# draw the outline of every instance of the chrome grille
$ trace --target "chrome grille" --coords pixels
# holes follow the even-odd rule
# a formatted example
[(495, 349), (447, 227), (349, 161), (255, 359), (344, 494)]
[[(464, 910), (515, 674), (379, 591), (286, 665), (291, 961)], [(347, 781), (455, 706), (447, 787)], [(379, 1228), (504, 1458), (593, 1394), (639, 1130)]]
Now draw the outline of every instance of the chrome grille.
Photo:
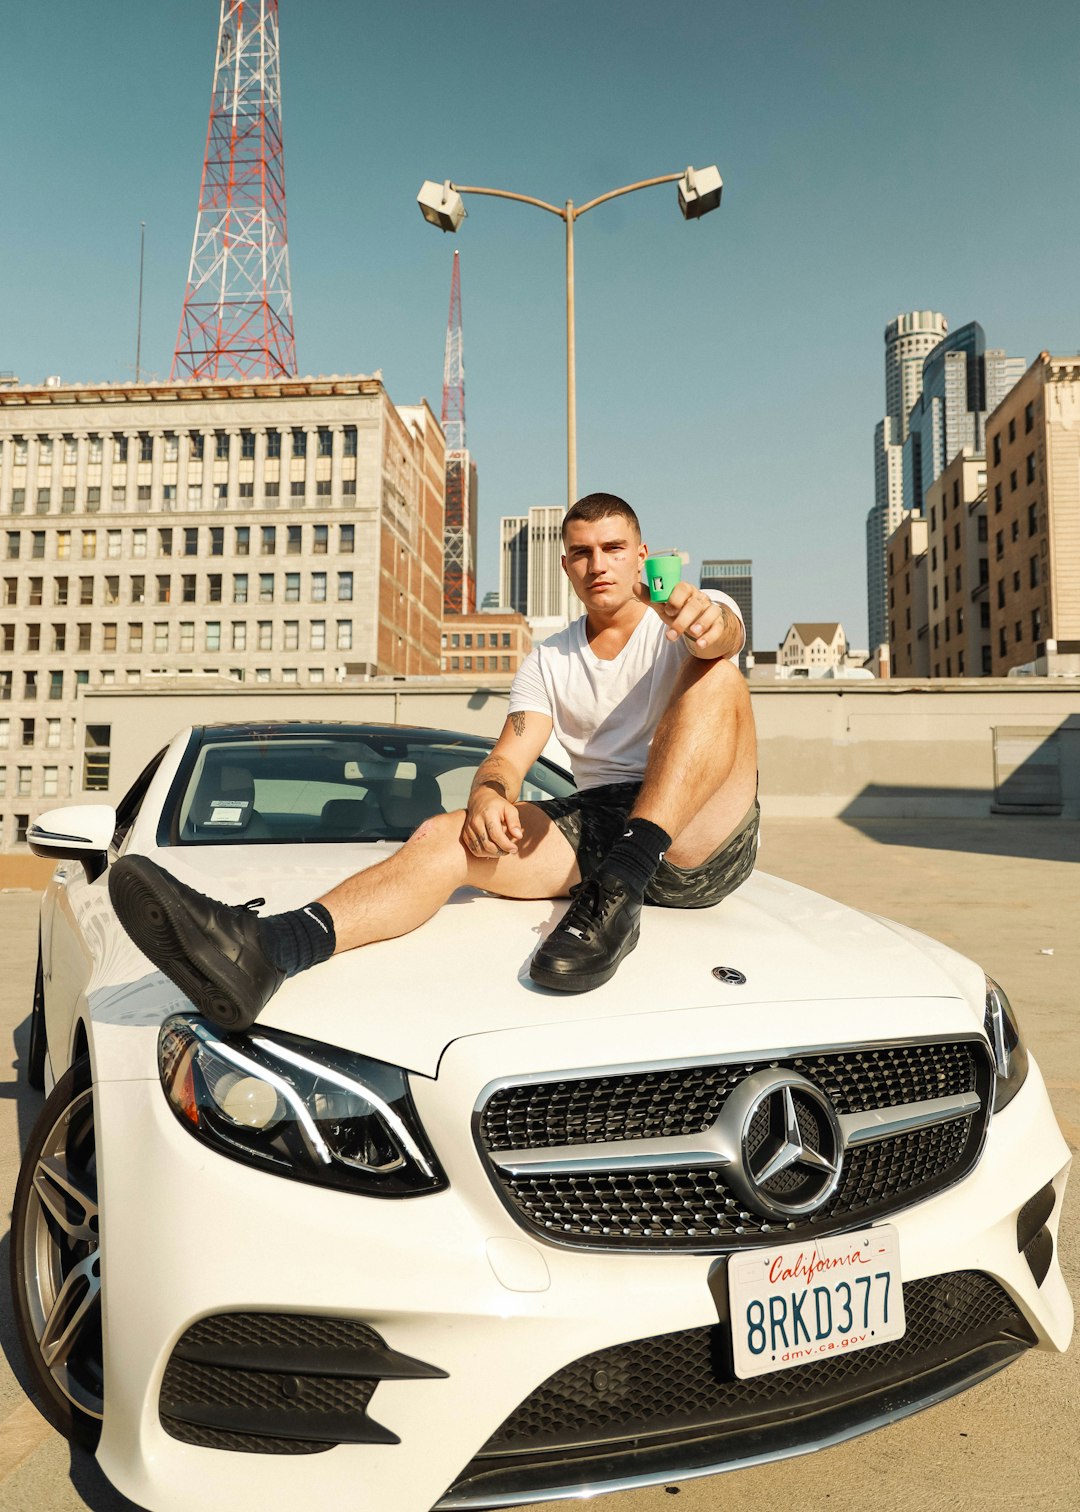
[[(966, 1176), (978, 1158), (991, 1105), (992, 1070), (984, 1042), (973, 1040), (822, 1051), (766, 1060), (670, 1066), (516, 1084), (495, 1089), (477, 1114), (476, 1134), (494, 1182), (519, 1222), (557, 1242), (603, 1248), (725, 1250), (751, 1244), (780, 1231), (826, 1233), (863, 1221), (875, 1221)], [(925, 1126), (849, 1144), (838, 1189), (814, 1217), (780, 1224), (748, 1209), (726, 1183), (724, 1165), (667, 1160), (626, 1170), (624, 1159), (604, 1169), (604, 1144), (633, 1150), (633, 1142), (678, 1138), (708, 1132), (718, 1119), (729, 1096), (745, 1078), (768, 1067), (801, 1073), (823, 1091), (840, 1117), (857, 1119), (890, 1108), (895, 1116), (907, 1108), (968, 1094), (969, 1109)], [(499, 1161), (535, 1149), (558, 1155), (560, 1147), (587, 1147), (593, 1159), (589, 1170), (501, 1169)]]

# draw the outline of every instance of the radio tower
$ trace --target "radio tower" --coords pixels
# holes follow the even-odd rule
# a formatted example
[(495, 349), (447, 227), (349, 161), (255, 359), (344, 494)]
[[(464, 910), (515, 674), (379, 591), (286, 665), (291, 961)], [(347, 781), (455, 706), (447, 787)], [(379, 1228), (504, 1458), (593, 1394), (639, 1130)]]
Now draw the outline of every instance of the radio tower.
[(198, 213), (185, 295), (171, 379), (277, 377), (295, 374), (296, 366), (287, 244), (277, 0), (221, 0), (216, 63)]
[(444, 572), (443, 609), (445, 615), (474, 614), (476, 607), (476, 519), (477, 479), (476, 466), (467, 450), (465, 426), (465, 397), (459, 255), (454, 251), (449, 312), (445, 349), (441, 420), (446, 439), (446, 499), (444, 533)]

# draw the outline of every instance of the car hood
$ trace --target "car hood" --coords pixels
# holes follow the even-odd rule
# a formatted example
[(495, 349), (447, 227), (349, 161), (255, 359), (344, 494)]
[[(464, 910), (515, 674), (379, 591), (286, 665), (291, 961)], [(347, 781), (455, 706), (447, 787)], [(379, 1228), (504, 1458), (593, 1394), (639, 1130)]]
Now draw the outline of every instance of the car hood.
[[(716, 1008), (716, 1052), (766, 1046), (779, 1038), (795, 1044), (826, 1043), (840, 1023), (844, 1037), (865, 1041), (924, 1032), (940, 1021), (940, 999), (954, 999), (951, 1018), (968, 1031), (981, 1029), (983, 981), (979, 968), (936, 942), (759, 871), (735, 894), (716, 907), (702, 910), (645, 909), (638, 948), (606, 985), (586, 994), (555, 993), (534, 987), (527, 974), (532, 952), (561, 915), (565, 901), (509, 901), (463, 888), (428, 922), (411, 934), (354, 950), (284, 983), (259, 1022), (353, 1050), (422, 1074), (434, 1075), (445, 1047), (463, 1036), (700, 1008)], [(265, 894), (265, 914), (306, 904), (359, 867), (381, 860), (395, 847), (378, 843), (365, 848), (332, 846), (169, 849), (154, 856), (184, 883), (236, 903)], [(109, 980), (127, 979), (122, 994), (130, 1006), (132, 989), (151, 991), (143, 958), (123, 936)], [(119, 1003), (114, 987), (98, 999), (94, 1017), (119, 1022), (107, 1005)], [(746, 981), (732, 986), (713, 975), (717, 967), (734, 968)], [(784, 1005), (768, 1031), (767, 1004)], [(814, 1003), (836, 1005), (831, 1013), (807, 1011)], [(174, 1001), (176, 990), (157, 980)]]

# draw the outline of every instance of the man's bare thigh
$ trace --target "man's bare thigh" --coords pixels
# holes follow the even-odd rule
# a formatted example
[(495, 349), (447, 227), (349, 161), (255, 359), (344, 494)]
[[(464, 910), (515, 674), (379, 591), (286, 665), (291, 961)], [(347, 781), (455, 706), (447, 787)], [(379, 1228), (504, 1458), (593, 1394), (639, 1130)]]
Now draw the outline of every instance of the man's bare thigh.
[(525, 801), (517, 806), (523, 833), (517, 852), (494, 859), (469, 856), (469, 884), (499, 896), (511, 898), (554, 898), (568, 895), (570, 887), (581, 880), (574, 849), (552, 819), (534, 804)]

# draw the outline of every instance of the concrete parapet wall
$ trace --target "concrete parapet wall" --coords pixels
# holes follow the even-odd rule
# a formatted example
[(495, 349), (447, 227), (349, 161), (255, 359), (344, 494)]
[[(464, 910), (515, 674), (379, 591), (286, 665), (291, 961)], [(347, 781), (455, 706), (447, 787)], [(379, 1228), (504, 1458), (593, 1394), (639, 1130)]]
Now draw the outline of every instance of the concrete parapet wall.
[[(751, 684), (758, 730), (762, 801), (775, 817), (983, 817), (995, 812), (1047, 812), (1080, 819), (1080, 683), (1045, 679)], [(81, 700), (80, 722), (111, 725), (110, 787), (101, 799), (116, 802), (150, 758), (179, 728), (207, 722), (322, 719), (441, 726), (469, 733), (497, 735), (506, 717), (510, 678), (468, 684), (455, 680), (379, 682), (314, 689), (191, 685), (89, 692)]]

